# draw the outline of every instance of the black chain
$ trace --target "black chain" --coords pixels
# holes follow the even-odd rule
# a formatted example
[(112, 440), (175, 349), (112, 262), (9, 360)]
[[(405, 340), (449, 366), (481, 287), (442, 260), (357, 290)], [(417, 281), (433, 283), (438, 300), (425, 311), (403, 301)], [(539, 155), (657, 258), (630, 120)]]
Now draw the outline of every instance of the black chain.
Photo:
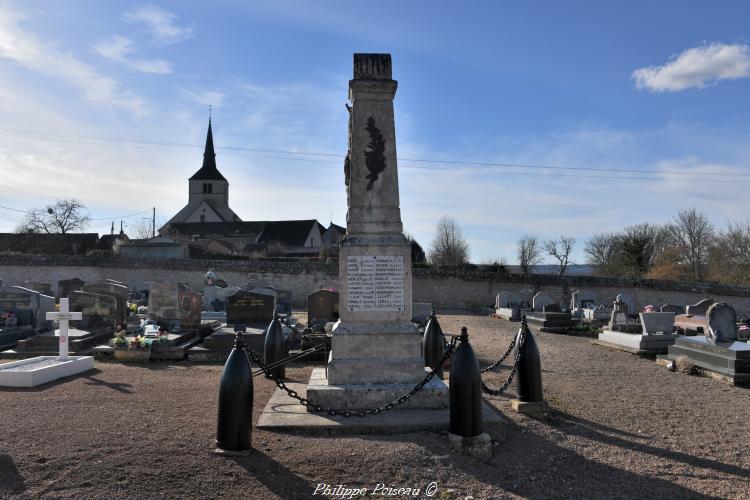
[(492, 370), (503, 362), (511, 352), (515, 345), (517, 336), (514, 336), (509, 346), (506, 351), (499, 360), (486, 367), (481, 369), (481, 374)]
[(287, 392), (289, 396), (297, 400), (313, 412), (325, 412), (332, 416), (337, 416), (350, 417), (355, 416), (362, 417), (372, 414), (378, 414), (390, 410), (396, 406), (401, 404), (410, 398), (425, 386), (437, 372), (442, 365), (451, 355), (455, 347), (455, 338), (445, 350), (443, 358), (412, 390), (393, 401), (376, 408), (361, 410), (339, 410), (331, 408), (324, 408), (324, 406), (312, 404), (308, 399), (301, 396), (295, 391), (288, 388), (282, 380), (274, 376), (257, 354), (251, 348), (246, 348), (253, 361), (258, 364), (268, 378), (272, 380), (276, 383), (277, 387)]
[(526, 328), (522, 328), (520, 334), (520, 339), (514, 360), (514, 365), (508, 378), (500, 389), (493, 389), (486, 385), (484, 381), (481, 382), (483, 391), (494, 396), (499, 396), (505, 392), (512, 382), (517, 371), (519, 362), (526, 336)]

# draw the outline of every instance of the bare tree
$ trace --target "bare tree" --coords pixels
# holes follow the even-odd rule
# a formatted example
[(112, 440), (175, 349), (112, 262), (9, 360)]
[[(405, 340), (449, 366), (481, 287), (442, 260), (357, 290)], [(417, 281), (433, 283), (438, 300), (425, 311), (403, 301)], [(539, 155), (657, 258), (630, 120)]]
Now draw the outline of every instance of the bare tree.
[(452, 218), (448, 216), (443, 216), (438, 223), (436, 234), (431, 244), (429, 251), (429, 260), (432, 265), (439, 266), (454, 266), (464, 264), (468, 262), (468, 252), (469, 248), (468, 244), (463, 237), (462, 232), (456, 221)]
[(680, 211), (668, 227), (670, 243), (679, 250), (679, 257), (681, 261), (688, 269), (688, 279), (702, 281), (705, 277), (710, 249), (714, 241), (715, 233), (713, 226), (705, 215), (694, 208), (689, 208)]
[(622, 234), (617, 237), (616, 258), (623, 270), (622, 274), (629, 277), (642, 278), (648, 274), (657, 258), (665, 251), (667, 239), (665, 230), (662, 226), (646, 223), (626, 227)]
[(545, 252), (558, 261), (559, 265), (559, 276), (563, 276), (565, 271), (570, 264), (570, 256), (576, 240), (572, 237), (561, 236), (559, 240), (548, 240), (544, 242), (542, 247)]
[(539, 263), (541, 256), (541, 248), (539, 242), (535, 236), (526, 234), (517, 241), (517, 254), (519, 265), (524, 276), (528, 276), (530, 273), (531, 266)]
[(57, 233), (65, 234), (77, 231), (83, 231), (88, 225), (90, 219), (88, 213), (85, 212), (85, 205), (81, 202), (75, 199), (66, 200), (58, 199), (56, 202), (43, 208), (35, 208), (28, 213), (24, 222), (25, 225), (34, 232)]
[[(131, 222), (128, 228), (128, 236), (133, 239), (148, 239), (152, 237), (154, 227), (150, 218), (148, 219), (141, 218), (135, 221), (136, 222)], [(159, 227), (158, 222), (155, 227)]]
[(588, 264), (602, 268), (610, 266), (614, 263), (617, 245), (618, 234), (614, 233), (596, 233), (585, 243), (584, 252), (587, 256), (587, 260)]
[(708, 269), (712, 280), (716, 280), (725, 283), (743, 285), (750, 283), (750, 221), (736, 222), (728, 221), (726, 230), (717, 235), (710, 251), (709, 265)]

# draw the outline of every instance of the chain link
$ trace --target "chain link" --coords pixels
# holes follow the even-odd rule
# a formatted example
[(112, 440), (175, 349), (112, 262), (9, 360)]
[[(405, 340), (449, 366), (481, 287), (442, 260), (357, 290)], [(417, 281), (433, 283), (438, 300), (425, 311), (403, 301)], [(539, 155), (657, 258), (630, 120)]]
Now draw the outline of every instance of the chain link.
[[(517, 371), (521, 354), (526, 336), (526, 328), (522, 328), (520, 334), (520, 338), (514, 359), (514, 364), (508, 378), (502, 386), (498, 389), (494, 389), (486, 385), (484, 381), (481, 382), (482, 390), (486, 393), (495, 396), (499, 396), (505, 392), (512, 382)], [(514, 341), (511, 345), (511, 349), (515, 342), (515, 338)]]
[(499, 360), (486, 367), (481, 369), (481, 374), (492, 370), (503, 362), (511, 352), (515, 345), (517, 336), (514, 336), (509, 346), (506, 351)]
[(279, 378), (273, 375), (271, 371), (262, 361), (258, 354), (247, 346), (246, 350), (255, 363), (258, 364), (268, 378), (274, 381), (277, 387), (287, 392), (288, 395), (309, 409), (314, 412), (325, 412), (332, 416), (336, 416), (351, 417), (355, 416), (362, 417), (373, 414), (378, 414), (392, 409), (408, 400), (423, 388), (433, 377), (445, 361), (449, 359), (455, 348), (455, 338), (448, 346), (445, 351), (442, 360), (411, 390), (397, 399), (379, 407), (362, 410), (340, 410), (312, 404), (308, 399), (301, 396), (295, 391), (287, 387), (285, 383)]

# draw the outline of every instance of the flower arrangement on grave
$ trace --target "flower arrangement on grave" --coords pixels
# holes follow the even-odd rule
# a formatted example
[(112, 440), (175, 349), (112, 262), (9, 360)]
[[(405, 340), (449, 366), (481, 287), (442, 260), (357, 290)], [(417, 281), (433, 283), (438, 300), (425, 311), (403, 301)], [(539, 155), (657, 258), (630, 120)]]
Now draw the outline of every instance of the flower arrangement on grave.
[(654, 306), (652, 305), (647, 305), (643, 308), (643, 312), (647, 313), (651, 313), (656, 312), (656, 310)]
[(113, 347), (118, 348), (124, 348), (128, 346), (128, 342), (125, 336), (125, 331), (119, 330), (116, 334), (112, 342)]
[(150, 350), (152, 342), (152, 339), (146, 339), (143, 335), (139, 335), (130, 340), (128, 344), (128, 349), (133, 350)]

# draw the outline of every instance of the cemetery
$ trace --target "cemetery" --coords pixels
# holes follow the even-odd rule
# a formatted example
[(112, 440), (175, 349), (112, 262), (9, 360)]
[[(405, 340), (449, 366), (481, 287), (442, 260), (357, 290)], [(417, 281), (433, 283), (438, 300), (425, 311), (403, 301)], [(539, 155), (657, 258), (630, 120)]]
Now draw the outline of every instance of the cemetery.
[[(354, 54), (349, 93), (348, 149), (345, 161), (347, 225), (334, 266), (311, 279), (309, 274), (231, 272), (215, 267), (127, 275), (113, 267), (110, 274), (53, 276), (0, 287), (0, 408), (3, 425), (0, 453), (0, 497), (221, 497), (282, 498), (392, 496), (451, 498), (635, 498), (744, 498), (748, 491), (750, 435), (745, 424), (750, 401), (750, 344), (739, 333), (737, 308), (720, 294), (708, 299), (706, 290), (645, 290), (641, 296), (619, 286), (559, 287), (458, 279), (451, 275), (425, 276), (413, 266), (411, 246), (404, 233), (400, 202), (394, 109), (396, 89), (390, 54)], [(597, 340), (562, 334), (582, 323), (605, 326)], [(649, 294), (670, 294), (658, 311), (643, 299)], [(457, 291), (461, 286), (480, 291), (468, 306)], [(737, 307), (748, 307), (747, 295), (736, 295)], [(707, 417), (725, 424), (706, 431)]]

